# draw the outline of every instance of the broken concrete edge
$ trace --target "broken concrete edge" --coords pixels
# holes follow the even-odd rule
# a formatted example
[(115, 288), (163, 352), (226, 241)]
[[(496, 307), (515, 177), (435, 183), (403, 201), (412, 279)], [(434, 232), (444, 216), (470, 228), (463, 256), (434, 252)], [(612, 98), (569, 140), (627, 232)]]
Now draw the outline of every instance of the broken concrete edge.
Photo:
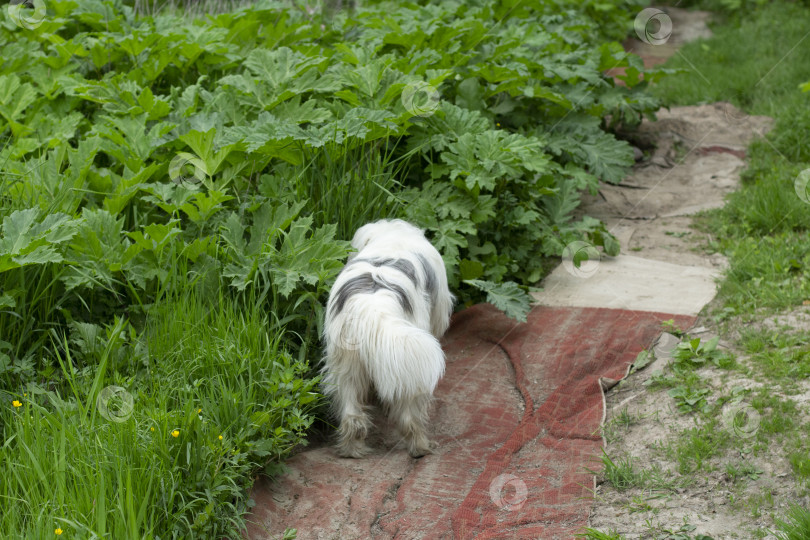
[[(626, 370), (623, 376), (617, 380), (606, 377), (600, 377), (598, 380), (602, 402), (602, 415), (599, 426), (603, 452), (606, 452), (607, 442), (604, 433), (604, 428), (607, 416), (607, 406), (606, 397), (608, 392), (631, 375), (631, 371), (635, 363), (630, 361), (627, 366)], [(665, 335), (672, 335), (667, 332), (661, 332), (651, 344), (644, 347), (644, 350), (650, 351)], [(593, 487), (591, 491), (595, 494), (597, 486), (597, 474), (593, 474)], [(683, 331), (686, 333), (694, 328), (698, 317), (696, 315), (689, 328)], [(591, 515), (589, 511), (588, 516), (588, 527), (591, 527)], [(641, 369), (648, 369), (653, 365), (651, 364)]]

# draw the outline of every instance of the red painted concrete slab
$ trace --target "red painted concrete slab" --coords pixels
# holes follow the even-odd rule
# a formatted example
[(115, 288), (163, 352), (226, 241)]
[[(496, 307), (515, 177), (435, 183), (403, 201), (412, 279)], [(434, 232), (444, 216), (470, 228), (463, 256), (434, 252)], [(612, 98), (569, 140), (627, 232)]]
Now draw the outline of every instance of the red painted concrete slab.
[(586, 469), (598, 470), (602, 439), (599, 430), (604, 413), (600, 378), (621, 379), (639, 351), (650, 345), (660, 332), (660, 321), (674, 318), (679, 327), (691, 327), (695, 317), (600, 308), (535, 307), (525, 325), (516, 323), (488, 305), (478, 305), (457, 314), (443, 343), (447, 356), (447, 372), (437, 390), (432, 430), (439, 447), (436, 454), (412, 460), (387, 425), (370, 442), (376, 453), (362, 460), (341, 459), (329, 447), (308, 449), (289, 460), (290, 472), (274, 482), (259, 480), (252, 494), (256, 504), (247, 535), (254, 540), (280, 537), (286, 527), (297, 528), (299, 539), (367, 539), (571, 538), (587, 524), (594, 478)]

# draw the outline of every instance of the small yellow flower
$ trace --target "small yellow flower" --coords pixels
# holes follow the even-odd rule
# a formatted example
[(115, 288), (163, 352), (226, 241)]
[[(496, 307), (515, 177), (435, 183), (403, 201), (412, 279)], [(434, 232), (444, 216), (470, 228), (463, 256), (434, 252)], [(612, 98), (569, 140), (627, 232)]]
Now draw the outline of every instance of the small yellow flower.
[(27, 397), (27, 393), (24, 393), (23, 396), (26, 397)]
[(502, 125), (500, 123), (496, 123), (496, 126), (499, 127)]
[(153, 432), (155, 431), (155, 428), (154, 427), (150, 427), (150, 431)]
[(173, 430), (171, 434), (173, 438), (174, 436), (175, 438), (179, 436), (180, 432), (179, 430)]
[(56, 528), (54, 532), (55, 532), (56, 535), (61, 535), (63, 532), (64, 531), (60, 528)]
[(200, 408), (198, 408), (197, 412), (199, 415), (202, 411), (202, 409)]
[(22, 405), (20, 401), (16, 400), (15, 399), (12, 403), (12, 405), (16, 408), (21, 407)]
[(223, 436), (221, 435), (219, 435), (218, 439), (221, 440), (223, 440)]

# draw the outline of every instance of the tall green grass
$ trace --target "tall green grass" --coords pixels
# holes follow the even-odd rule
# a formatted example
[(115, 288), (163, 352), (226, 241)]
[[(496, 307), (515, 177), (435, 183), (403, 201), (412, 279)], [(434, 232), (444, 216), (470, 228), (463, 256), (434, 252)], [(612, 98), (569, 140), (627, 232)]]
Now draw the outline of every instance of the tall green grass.
[[(314, 380), (306, 377), (309, 368), (279, 348), (279, 334), (270, 327), (267, 314), (256, 304), (236, 302), (228, 298), (204, 299), (191, 290), (154, 307), (140, 336), (122, 318), (106, 332), (92, 334), (95, 342), (82, 341), (78, 358), (71, 353), (67, 342), (54, 335), (53, 346), (64, 351), (60, 363), (63, 383), (4, 395), (0, 402), (0, 425), (3, 434), (0, 456), (0, 538), (46, 538), (60, 527), (71, 538), (238, 538), (248, 504), (249, 474), (259, 466), (275, 466), (294, 446), (304, 443), (304, 433), (313, 420), (309, 414), (318, 402)], [(102, 389), (111, 384), (125, 388), (134, 398), (130, 417), (122, 404), (109, 403), (112, 421), (101, 415), (97, 400)], [(114, 421), (116, 412), (126, 421)]]
[(351, 239), (355, 231), (364, 224), (378, 219), (400, 217), (402, 205), (396, 194), (403, 186), (398, 179), (406, 177), (413, 164), (414, 151), (397, 154), (397, 144), (387, 140), (355, 147), (345, 145), (332, 145), (318, 152), (305, 151), (303, 165), (281, 164), (270, 181), (273, 185), (272, 196), (293, 201), (308, 200), (307, 209), (313, 215), (315, 225), (336, 224), (339, 238)]
[(792, 505), (785, 518), (777, 521), (780, 528), (778, 536), (781, 540), (805, 540), (810, 537), (810, 510), (801, 507), (797, 505)]

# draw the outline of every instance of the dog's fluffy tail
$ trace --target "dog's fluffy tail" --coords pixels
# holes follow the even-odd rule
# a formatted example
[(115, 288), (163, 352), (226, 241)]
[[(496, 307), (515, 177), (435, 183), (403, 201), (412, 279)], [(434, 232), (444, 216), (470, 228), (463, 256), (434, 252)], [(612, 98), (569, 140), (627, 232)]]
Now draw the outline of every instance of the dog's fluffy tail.
[(331, 376), (360, 367), (352, 364), (360, 363), (371, 380), (380, 398), (389, 403), (399, 400), (431, 395), (443, 375), (445, 366), (444, 355), (439, 342), (430, 332), (421, 329), (405, 319), (394, 315), (388, 310), (369, 307), (361, 317), (346, 317), (343, 313), (339, 318), (346, 318), (327, 328), (327, 371), (332, 371)]

